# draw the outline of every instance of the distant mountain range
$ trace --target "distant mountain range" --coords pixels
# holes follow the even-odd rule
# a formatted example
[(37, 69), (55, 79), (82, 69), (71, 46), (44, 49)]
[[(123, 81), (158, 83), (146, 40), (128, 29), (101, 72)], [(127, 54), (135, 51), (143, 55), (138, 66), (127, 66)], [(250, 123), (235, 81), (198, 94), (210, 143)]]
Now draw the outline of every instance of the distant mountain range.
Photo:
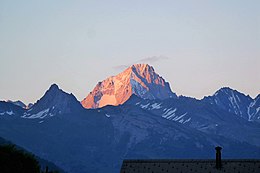
[(25, 109), (23, 104), (0, 101), (0, 136), (17, 144), (45, 159), (51, 161), (68, 172), (76, 173), (91, 172), (119, 172), (120, 167), (123, 159), (131, 159), (152, 158), (156, 159), (167, 158), (214, 158), (214, 146), (219, 145), (223, 147), (223, 158), (260, 158), (260, 102), (259, 95), (254, 99), (249, 96), (227, 87), (219, 89), (214, 95), (206, 97), (200, 100), (182, 96), (177, 96), (172, 92), (168, 83), (154, 71), (153, 67), (146, 64), (137, 64), (130, 67), (118, 75), (107, 79), (97, 84), (94, 90), (80, 103), (73, 94), (69, 94), (63, 91), (55, 84), (48, 89), (44, 96), (29, 108)]
[(32, 107), (33, 105), (34, 104), (30, 103), (27, 105), (23, 103), (23, 102), (19, 100), (15, 101), (7, 100), (7, 102), (12, 103), (25, 109), (28, 109)]

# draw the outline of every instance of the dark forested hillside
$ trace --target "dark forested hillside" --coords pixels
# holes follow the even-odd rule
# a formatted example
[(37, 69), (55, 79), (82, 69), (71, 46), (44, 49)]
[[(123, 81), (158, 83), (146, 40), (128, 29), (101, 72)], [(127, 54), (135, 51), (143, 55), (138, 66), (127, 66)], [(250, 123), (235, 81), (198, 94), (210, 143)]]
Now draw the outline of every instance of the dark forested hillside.
[(0, 172), (3, 173), (55, 173), (64, 172), (57, 167), (53, 164), (47, 161), (43, 160), (19, 147), (9, 142), (2, 138), (0, 138)]

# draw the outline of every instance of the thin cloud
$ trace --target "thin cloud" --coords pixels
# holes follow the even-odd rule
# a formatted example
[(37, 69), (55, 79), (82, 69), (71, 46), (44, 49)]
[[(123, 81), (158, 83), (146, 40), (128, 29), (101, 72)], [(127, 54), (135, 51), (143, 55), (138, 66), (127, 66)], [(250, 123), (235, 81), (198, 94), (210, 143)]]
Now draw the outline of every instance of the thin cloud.
[(117, 70), (121, 70), (120, 71), (125, 69), (131, 65), (117, 65), (119, 66), (114, 66), (113, 69)]
[(132, 65), (133, 64), (140, 63), (144, 63), (151, 64), (159, 61), (168, 60), (169, 58), (170, 57), (162, 56), (153, 56), (151, 57), (143, 58), (130, 64), (124, 64), (116, 66), (115, 66), (112, 68), (116, 70), (120, 70), (120, 71), (125, 69)]
[(153, 57), (149, 57), (141, 59), (138, 61), (136, 62), (147, 63), (152, 63), (160, 61), (170, 59), (168, 57), (162, 56), (151, 56)]

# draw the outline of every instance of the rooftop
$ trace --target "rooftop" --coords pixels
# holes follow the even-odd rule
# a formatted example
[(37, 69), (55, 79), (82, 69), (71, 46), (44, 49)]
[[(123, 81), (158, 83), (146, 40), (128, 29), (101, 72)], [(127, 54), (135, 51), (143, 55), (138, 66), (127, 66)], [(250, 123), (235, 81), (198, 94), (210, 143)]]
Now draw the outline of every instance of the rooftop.
[(213, 173), (220, 173), (224, 172), (229, 173), (260, 173), (260, 160), (247, 159), (241, 160), (229, 159), (223, 159), (221, 165), (222, 165), (221, 169), (216, 169), (216, 160), (172, 160), (166, 159), (168, 160), (124, 160), (121, 169), (121, 173), (177, 173)]

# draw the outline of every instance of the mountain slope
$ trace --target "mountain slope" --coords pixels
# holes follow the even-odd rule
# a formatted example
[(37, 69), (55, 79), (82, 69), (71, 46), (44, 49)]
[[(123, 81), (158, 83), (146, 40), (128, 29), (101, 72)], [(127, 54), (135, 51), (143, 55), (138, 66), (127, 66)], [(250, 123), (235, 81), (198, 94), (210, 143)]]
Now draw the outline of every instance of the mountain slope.
[(25, 109), (21, 108), (21, 107), (9, 102), (1, 101), (0, 102), (0, 117), (3, 116), (18, 116), (22, 115), (25, 111)]
[(33, 104), (31, 103), (30, 103), (27, 105), (22, 102), (22, 101), (19, 100), (15, 101), (9, 100), (6, 102), (11, 103), (15, 105), (20, 106), (22, 108), (26, 109), (30, 109), (31, 108)]
[(85, 108), (97, 108), (102, 107), (108, 105), (118, 105), (122, 104), (129, 99), (130, 96), (134, 94), (142, 98), (147, 99), (163, 99), (177, 97), (171, 90), (168, 82), (167, 82), (160, 76), (154, 71), (153, 67), (146, 64), (135, 64), (125, 70), (121, 73), (115, 76), (110, 77), (101, 82), (99, 82), (93, 90), (81, 103)]
[(20, 100), (14, 101), (9, 100), (6, 102), (13, 103), (15, 105), (20, 106), (22, 108), (26, 109), (27, 106), (21, 101)]
[(55, 84), (53, 84), (46, 92), (43, 97), (39, 100), (28, 110), (24, 113), (23, 118), (45, 118), (45, 117), (57, 115), (69, 113), (83, 109), (82, 108), (82, 107), (73, 94), (68, 94), (63, 91)]
[(229, 139), (233, 139), (238, 141), (250, 143), (250, 144), (260, 146), (260, 124), (246, 120), (243, 118), (227, 111), (215, 105), (210, 103), (192, 98), (184, 97), (179, 97), (175, 99), (157, 100), (146, 100), (139, 98), (133, 95), (125, 104), (130, 106), (134, 109), (139, 108), (144, 112), (155, 115), (170, 122), (182, 124), (190, 128), (198, 130), (209, 135), (224, 136)]
[(258, 119), (259, 115), (257, 116), (258, 113), (257, 108), (260, 107), (260, 104), (258, 100), (258, 96), (255, 100), (251, 98), (251, 97), (232, 89), (227, 87), (224, 87), (217, 91), (213, 96), (205, 97), (202, 101), (207, 102), (228, 112), (236, 115), (249, 121), (253, 121)]
[(248, 108), (248, 113), (250, 122), (251, 121), (255, 121), (260, 123), (260, 95), (258, 95), (250, 104)]
[(115, 129), (116, 137), (121, 136), (123, 141), (127, 147), (128, 152), (125, 157), (128, 158), (209, 158), (215, 154), (210, 154), (215, 145), (222, 145), (225, 149), (225, 157), (238, 157), (237, 153), (233, 152), (237, 149), (231, 147), (247, 147), (251, 146), (250, 150), (252, 155), (250, 156), (246, 154), (246, 150), (250, 148), (244, 148), (241, 152), (245, 153), (239, 157), (250, 157), (259, 156), (259, 151), (254, 151), (255, 146), (247, 143), (232, 139), (230, 139), (220, 134), (209, 134), (174, 121), (170, 121), (157, 115), (136, 106), (127, 104), (122, 104), (124, 105), (116, 107), (108, 106), (100, 109), (112, 122)]

